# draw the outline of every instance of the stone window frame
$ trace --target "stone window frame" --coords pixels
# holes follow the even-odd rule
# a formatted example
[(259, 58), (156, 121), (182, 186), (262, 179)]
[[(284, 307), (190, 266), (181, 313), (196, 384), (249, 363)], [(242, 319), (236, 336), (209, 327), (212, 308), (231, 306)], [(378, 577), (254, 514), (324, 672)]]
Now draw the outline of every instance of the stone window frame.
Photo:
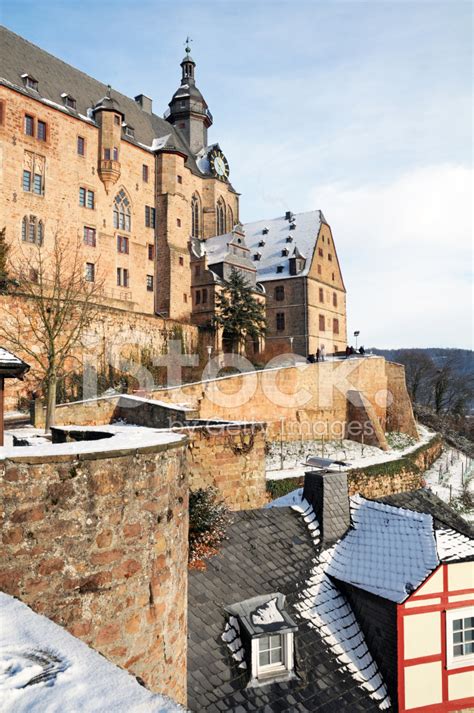
[(152, 292), (153, 292), (154, 288), (154, 276), (152, 275), (148, 275), (147, 273), (146, 280), (146, 287), (147, 291)]
[(334, 318), (333, 321), (333, 334), (335, 334), (339, 335), (339, 320), (338, 318)]
[(216, 235), (224, 235), (226, 232), (226, 205), (224, 199), (220, 196), (216, 204)]
[(128, 255), (130, 252), (130, 244), (129, 237), (117, 233), (116, 239), (117, 245), (117, 253), (122, 254)]
[(79, 206), (86, 208), (89, 210), (95, 210), (95, 192), (91, 189), (84, 186), (79, 186)]
[(285, 312), (277, 312), (276, 315), (276, 330), (279, 331), (283, 331), (285, 330), (286, 322)]
[(97, 232), (95, 227), (91, 226), (83, 225), (83, 241), (84, 245), (95, 248), (97, 243)]
[(95, 282), (95, 264), (90, 262), (86, 262), (85, 265), (85, 281), (88, 282)]
[(285, 297), (285, 290), (284, 285), (277, 285), (275, 288), (274, 293), (274, 297), (275, 301), (284, 301)]
[(202, 224), (201, 213), (201, 207), (202, 203), (199, 194), (196, 192), (194, 192), (191, 199), (191, 215), (192, 219), (191, 224), (191, 236), (197, 238), (201, 237)]
[(145, 227), (154, 229), (156, 226), (156, 210), (154, 206), (145, 205)]
[(154, 244), (150, 243), (148, 243), (147, 246), (147, 250), (148, 260), (149, 260), (153, 261), (155, 256), (155, 248)]
[(4, 126), (5, 125), (6, 117), (6, 102), (4, 99), (0, 99), (0, 126)]
[(332, 296), (333, 306), (336, 307), (338, 306), (338, 302), (337, 293), (335, 292), (333, 292), (333, 298)]
[(474, 652), (466, 654), (462, 654), (461, 657), (455, 657), (453, 649), (455, 644), (461, 645), (461, 642), (454, 642), (454, 634), (462, 634), (463, 639), (462, 644), (466, 643), (464, 633), (468, 630), (470, 631), (474, 629), (474, 626), (464, 627), (464, 625), (457, 631), (454, 630), (454, 621), (460, 619), (465, 620), (470, 618), (474, 620), (474, 606), (470, 606), (450, 609), (446, 612), (446, 663), (448, 669), (458, 669), (474, 665)]
[(131, 232), (131, 202), (127, 194), (122, 187), (115, 196), (113, 204), (113, 225), (115, 230)]
[(76, 145), (77, 155), (82, 156), (80, 157), (85, 157), (86, 153), (86, 139), (82, 136), (78, 135), (77, 137), (77, 141)]
[(321, 304), (324, 303), (324, 292), (323, 288), (319, 287), (319, 301)]
[(21, 239), (22, 243), (36, 244), (40, 246), (44, 243), (44, 223), (42, 219), (38, 220), (35, 215), (25, 215), (22, 220), (21, 225)]
[(326, 331), (326, 327), (325, 316), (320, 314), (319, 317), (319, 331), (325, 332)]
[(130, 274), (128, 268), (117, 267), (117, 287), (128, 288), (130, 287)]
[(146, 164), (142, 164), (142, 180), (144, 183), (148, 183), (149, 181), (149, 166)]

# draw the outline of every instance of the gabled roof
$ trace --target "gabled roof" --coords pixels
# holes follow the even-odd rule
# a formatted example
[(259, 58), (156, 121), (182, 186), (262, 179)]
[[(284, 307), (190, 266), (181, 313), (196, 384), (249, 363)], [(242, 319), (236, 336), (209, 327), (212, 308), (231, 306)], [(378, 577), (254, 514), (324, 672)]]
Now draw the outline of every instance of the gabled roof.
[[(293, 257), (304, 257), (306, 261), (305, 267), (297, 276), (303, 276), (307, 275), (311, 266), (311, 262), (321, 224), (326, 222), (321, 210), (316, 210), (304, 213), (294, 214), (292, 220), (295, 227), (290, 230), (290, 222), (285, 216), (244, 224), (245, 238), (246, 244), (250, 251), (251, 260), (255, 253), (260, 253), (260, 259), (254, 262), (257, 269), (257, 279), (261, 282), (274, 279), (282, 279), (290, 277), (289, 264), (289, 259)], [(204, 245), (209, 257), (207, 262), (211, 265), (220, 261), (232, 234), (228, 234), (205, 239)], [(281, 256), (284, 249), (290, 250), (288, 256)], [(276, 272), (279, 265), (284, 269), (280, 272)], [(286, 241), (289, 236), (292, 238), (291, 242)]]
[(31, 368), (24, 361), (4, 348), (0, 347), (0, 377), (9, 378), (20, 378)]
[[(34, 99), (39, 100), (70, 115), (95, 124), (90, 110), (105, 98), (108, 92), (108, 86), (57, 58), (4, 27), (0, 25), (0, 83), (13, 88)], [(164, 149), (176, 150), (187, 156), (187, 166), (196, 174), (202, 176), (203, 172), (197, 165), (190, 149), (178, 131), (160, 116), (144, 111), (135, 100), (112, 89), (110, 93), (110, 100), (114, 102), (114, 107), (124, 115), (127, 124), (134, 127), (135, 133), (134, 138), (123, 135), (123, 139), (151, 150)], [(38, 91), (26, 88), (21, 76), (32, 71), (38, 82)], [(73, 96), (76, 101), (76, 109), (64, 106), (64, 93)]]
[[(219, 554), (209, 560), (206, 571), (189, 571), (188, 707), (193, 711), (278, 711), (364, 713), (379, 711), (381, 698), (374, 700), (369, 693), (375, 687), (383, 685), (357, 626), (346, 649), (350, 656), (358, 656), (366, 670), (362, 675), (349, 675), (343, 650), (331, 650), (331, 643), (324, 638), (328, 633), (299, 612), (299, 603), (308, 600), (308, 589), (319, 585), (310, 581), (316, 553), (313, 539), (304, 518), (287, 507), (232, 513), (233, 520)], [(286, 595), (286, 610), (299, 628), (295, 635), (297, 676), (294, 680), (247, 688), (249, 671), (242, 663), (242, 653), (236, 646), (237, 635), (227, 623), (225, 607), (236, 602), (276, 592)], [(350, 610), (343, 597), (325, 597), (324, 621), (340, 620), (344, 626), (348, 620), (341, 617), (341, 605)], [(367, 679), (372, 683), (363, 687)]]
[[(432, 508), (437, 515), (452, 520), (452, 515), (446, 516), (447, 508), (434, 496), (425, 497), (424, 491), (417, 491), (416, 495), (409, 493), (391, 497), (391, 502), (411, 503), (411, 507), (391, 505), (389, 497), (383, 503), (369, 500), (357, 495), (351, 499), (351, 512), (352, 526), (345, 536), (332, 549), (326, 572), (338, 580), (394, 602), (401, 603), (430, 575), (442, 561), (460, 561), (474, 556), (474, 540), (467, 535), (446, 526), (439, 520), (435, 520), (430, 512)], [(420, 501), (424, 503), (423, 512), (418, 510)]]

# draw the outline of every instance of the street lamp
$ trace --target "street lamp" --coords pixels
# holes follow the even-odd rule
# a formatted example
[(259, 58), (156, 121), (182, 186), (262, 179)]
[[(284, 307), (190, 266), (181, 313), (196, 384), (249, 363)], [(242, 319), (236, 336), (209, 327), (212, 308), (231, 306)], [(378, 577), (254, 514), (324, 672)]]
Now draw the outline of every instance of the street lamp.
[(358, 340), (358, 336), (360, 335), (360, 331), (358, 330), (356, 331), (354, 331), (354, 336), (356, 339), (356, 350), (357, 352)]
[(208, 345), (207, 347), (208, 359), (210, 360), (213, 349), (213, 347), (212, 345)]

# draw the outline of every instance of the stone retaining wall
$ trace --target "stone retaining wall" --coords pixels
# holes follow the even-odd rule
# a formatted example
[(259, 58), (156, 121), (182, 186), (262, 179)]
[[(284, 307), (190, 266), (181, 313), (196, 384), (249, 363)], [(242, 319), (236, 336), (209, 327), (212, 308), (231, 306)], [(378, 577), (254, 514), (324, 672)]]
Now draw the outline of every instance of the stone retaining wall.
[(184, 429), (180, 432), (187, 434), (189, 441), (186, 452), (191, 490), (212, 486), (218, 489), (221, 496), (231, 510), (254, 509), (261, 507), (268, 501), (265, 472), (265, 436), (263, 424), (231, 424), (227, 426), (209, 426)]
[(0, 587), (67, 629), (115, 663), (141, 678), (149, 688), (185, 704), (186, 697), (188, 498), (188, 484), (185, 451), (186, 440), (139, 449), (69, 456), (24, 456), (0, 461), (0, 477), (2, 493), (2, 562), (0, 570)]

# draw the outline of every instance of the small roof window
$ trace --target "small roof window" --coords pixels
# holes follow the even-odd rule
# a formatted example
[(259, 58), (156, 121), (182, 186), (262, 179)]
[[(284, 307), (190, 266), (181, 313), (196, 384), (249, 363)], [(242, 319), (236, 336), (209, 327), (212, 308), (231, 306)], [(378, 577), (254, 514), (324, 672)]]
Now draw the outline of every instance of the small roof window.
[(276, 270), (277, 273), (282, 273), (284, 269), (283, 265), (277, 265)]
[(258, 243), (258, 247), (264, 247), (266, 243), (267, 242), (263, 239), (261, 239)]
[(261, 259), (262, 255), (260, 252), (256, 252), (253, 256), (254, 261), (259, 261)]
[(25, 73), (21, 75), (21, 76), (24, 81), (25, 87), (33, 90), (38, 91), (38, 80), (37, 80), (31, 75), (27, 73)]
[(135, 132), (134, 127), (130, 126), (131, 125), (126, 125), (125, 128), (125, 135), (129, 137), (134, 138), (135, 136)]
[(268, 227), (264, 227), (262, 230), (262, 234), (265, 235), (269, 233), (269, 229)]
[[(294, 676), (294, 634), (298, 627), (285, 610), (286, 601), (285, 594), (273, 593), (252, 598), (227, 607), (226, 611), (230, 616), (224, 633), (222, 637), (229, 647), (234, 658), (239, 662), (239, 667), (250, 668), (250, 685), (260, 685), (278, 680), (285, 680)], [(234, 635), (231, 642), (231, 633)]]
[(60, 96), (63, 98), (64, 104), (67, 107), (72, 109), (76, 109), (76, 99), (71, 95), (67, 93), (64, 93)]
[(281, 254), (283, 256), (287, 256), (289, 255), (289, 251), (286, 247), (282, 249)]

